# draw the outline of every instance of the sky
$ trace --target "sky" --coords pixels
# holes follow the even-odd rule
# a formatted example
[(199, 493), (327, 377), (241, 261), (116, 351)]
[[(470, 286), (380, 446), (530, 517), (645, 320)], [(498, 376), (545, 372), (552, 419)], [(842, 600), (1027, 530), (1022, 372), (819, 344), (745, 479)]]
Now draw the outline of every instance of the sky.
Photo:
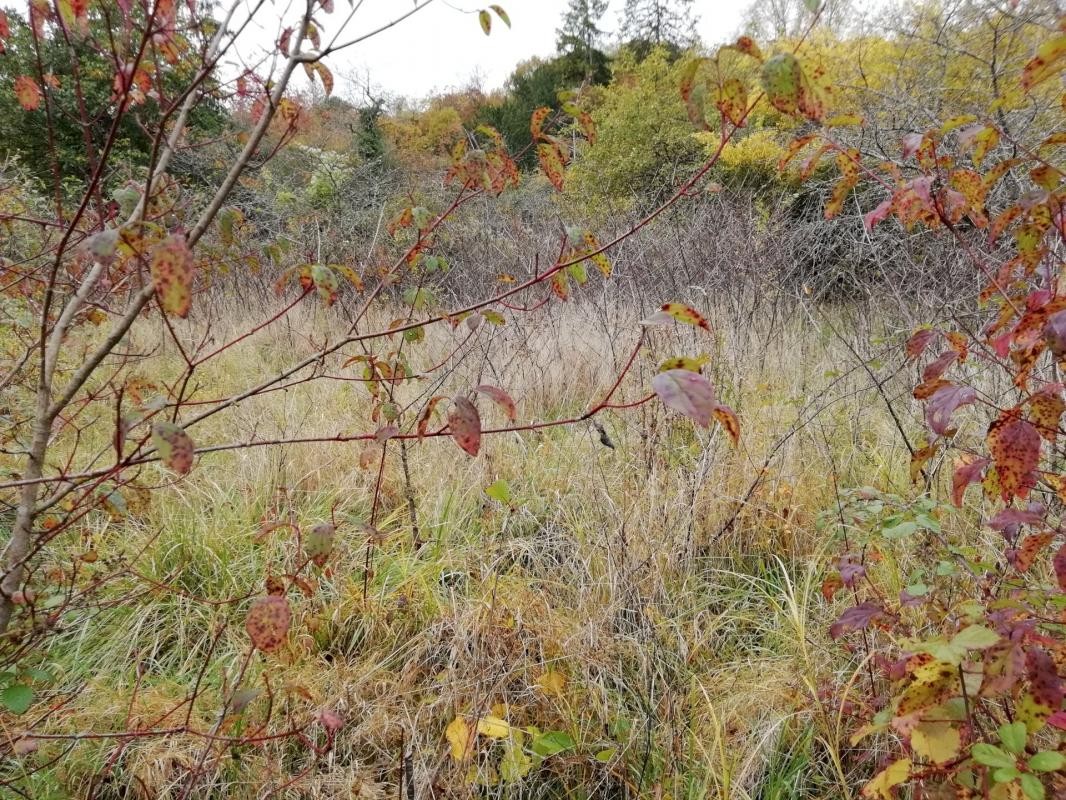
[[(325, 62), (337, 79), (338, 91), (367, 84), (388, 95), (421, 98), (446, 89), (468, 87), (475, 79), (485, 91), (502, 86), (517, 64), (533, 56), (549, 56), (554, 52), (556, 35), (568, 0), (498, 0), (511, 19), (511, 30), (494, 17), (490, 36), (484, 36), (476, 16), (483, 0), (435, 0), (428, 4), (420, 0), (424, 8), (394, 27), (327, 58)], [(724, 42), (735, 35), (748, 0), (698, 0), (693, 4), (699, 19), (698, 32), (706, 43)], [(414, 8), (413, 0), (363, 0), (345, 33), (361, 35)], [(329, 35), (350, 10), (347, 0), (337, 0), (333, 14), (320, 17)], [(614, 32), (625, 0), (612, 0), (601, 24), (606, 30)], [(254, 36), (263, 43), (272, 41), (276, 34), (273, 26), (261, 28)], [(297, 15), (291, 10), (281, 17), (288, 23)], [(273, 7), (284, 10), (284, 3)]]

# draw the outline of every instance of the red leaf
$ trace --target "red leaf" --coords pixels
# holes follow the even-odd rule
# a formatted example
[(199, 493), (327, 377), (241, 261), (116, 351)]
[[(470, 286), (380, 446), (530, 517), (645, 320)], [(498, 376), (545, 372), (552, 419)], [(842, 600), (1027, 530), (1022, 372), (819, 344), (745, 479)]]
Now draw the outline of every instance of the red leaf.
[(184, 236), (180, 234), (174, 234), (153, 247), (151, 254), (150, 269), (157, 297), (166, 312), (183, 318), (187, 317), (191, 307), (191, 287), (193, 279), (193, 260)]
[(1026, 666), (1032, 695), (1036, 701), (1054, 711), (1060, 710), (1063, 698), (1063, 690), (1054, 660), (1045, 650), (1039, 647), (1031, 647), (1026, 654)]
[(517, 411), (515, 402), (508, 393), (501, 389), (490, 385), (478, 385), (477, 391), (487, 396), (495, 403), (503, 409), (508, 419), (513, 422), (517, 419)]
[(28, 76), (20, 76), (15, 80), (14, 87), (16, 97), (19, 103), (24, 110), (29, 111), (37, 110), (40, 106), (43, 96), (40, 88), (36, 82)]
[(1015, 497), (1024, 499), (1034, 484), (1033, 472), (1039, 464), (1041, 448), (1041, 436), (1034, 425), (1017, 417), (1017, 412), (1010, 411), (1001, 416), (990, 425), (987, 436), (987, 443), (998, 473), (1002, 500), (1008, 502)]
[(938, 332), (934, 329), (923, 328), (915, 331), (909, 338), (905, 346), (906, 355), (910, 359), (916, 359), (921, 355)]
[(845, 633), (854, 630), (861, 630), (866, 628), (877, 618), (883, 614), (883, 608), (875, 602), (867, 601), (857, 606), (846, 609), (837, 620), (830, 627), (830, 637), (836, 640)]
[(652, 388), (667, 406), (681, 413), (703, 427), (709, 427), (714, 411), (718, 406), (713, 388), (706, 378), (688, 370), (674, 369), (657, 374), (652, 380)]
[(480, 448), (481, 434), (481, 422), (477, 408), (467, 398), (460, 396), (455, 398), (448, 414), (448, 423), (450, 432), (453, 439), (460, 448), (472, 456), (477, 456)]
[(946, 435), (950, 429), (952, 415), (956, 409), (964, 405), (972, 403), (976, 400), (976, 393), (972, 388), (954, 385), (947, 385), (937, 390), (928, 400), (926, 408), (926, 419), (929, 426), (934, 432), (940, 435)]
[(151, 429), (152, 442), (165, 465), (179, 475), (185, 475), (192, 469), (195, 449), (193, 441), (183, 428), (173, 423), (165, 421), (154, 422)]
[(885, 200), (875, 208), (863, 216), (864, 227), (867, 231), (871, 231), (875, 226), (886, 219), (892, 207), (892, 197)]
[(956, 461), (952, 484), (952, 498), (955, 505), (961, 508), (964, 494), (967, 487), (973, 483), (980, 481), (983, 470), (991, 461), (986, 458), (979, 458), (971, 461)]

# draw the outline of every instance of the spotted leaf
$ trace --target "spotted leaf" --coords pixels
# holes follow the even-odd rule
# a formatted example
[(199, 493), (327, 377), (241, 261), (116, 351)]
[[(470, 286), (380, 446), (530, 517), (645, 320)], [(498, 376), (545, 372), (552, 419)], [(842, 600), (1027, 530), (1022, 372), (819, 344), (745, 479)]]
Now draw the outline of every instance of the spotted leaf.
[(460, 448), (471, 456), (475, 456), (479, 453), (481, 438), (481, 420), (477, 409), (471, 401), (465, 397), (459, 396), (453, 399), (453, 403), (448, 414), (448, 424), (450, 433), (453, 439)]
[(193, 463), (195, 448), (191, 437), (179, 426), (173, 423), (165, 421), (158, 421), (152, 424), (152, 442), (165, 466), (180, 475), (185, 475), (191, 470)]
[(1041, 438), (1037, 428), (1031, 423), (1018, 417), (1015, 412), (1006, 412), (990, 425), (987, 435), (987, 443), (998, 473), (1001, 496), (1005, 503), (1016, 497), (1022, 499), (1026, 497), (1033, 485), (1033, 473), (1040, 460)]
[(191, 308), (193, 274), (194, 270), (193, 259), (183, 235), (176, 234), (168, 237), (153, 247), (151, 253), (150, 269), (157, 298), (166, 312), (182, 318), (187, 317)]
[(245, 627), (254, 647), (266, 652), (275, 651), (285, 640), (291, 623), (292, 615), (287, 599), (279, 595), (270, 595), (256, 599), (250, 607), (245, 622)]

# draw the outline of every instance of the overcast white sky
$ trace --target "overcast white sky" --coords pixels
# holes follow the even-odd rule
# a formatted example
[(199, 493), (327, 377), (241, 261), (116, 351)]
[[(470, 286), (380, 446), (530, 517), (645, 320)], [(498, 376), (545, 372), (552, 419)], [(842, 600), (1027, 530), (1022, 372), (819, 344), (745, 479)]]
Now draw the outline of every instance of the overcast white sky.
[[(510, 31), (495, 18), (490, 37), (482, 34), (475, 11), (489, 4), (488, 0), (436, 0), (399, 25), (325, 60), (337, 78), (339, 91), (343, 91), (345, 78), (355, 76), (388, 93), (419, 98), (444, 89), (467, 86), (476, 75), (485, 89), (498, 88), (519, 62), (535, 55), (548, 56), (554, 51), (556, 32), (568, 4), (566, 0), (498, 0), (513, 22)], [(706, 43), (723, 42), (736, 33), (747, 0), (698, 0), (693, 4), (699, 17), (698, 31)], [(350, 33), (363, 34), (413, 7), (413, 0), (365, 0), (346, 30)], [(336, 8), (332, 15), (320, 17), (330, 33), (349, 10), (347, 0), (335, 0)], [(613, 32), (624, 0), (612, 0), (602, 25)], [(272, 27), (258, 36), (263, 41), (271, 41), (275, 34)], [(297, 16), (290, 10), (283, 18), (289, 25)], [(280, 11), (286, 6), (282, 3), (274, 7)]]

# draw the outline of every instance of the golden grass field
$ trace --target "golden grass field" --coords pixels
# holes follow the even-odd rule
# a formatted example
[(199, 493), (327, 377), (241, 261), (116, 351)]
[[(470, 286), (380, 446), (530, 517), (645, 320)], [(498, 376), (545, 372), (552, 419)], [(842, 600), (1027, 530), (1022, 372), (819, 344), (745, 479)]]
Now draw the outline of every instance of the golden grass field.
[[(197, 728), (212, 729), (231, 677), (249, 653), (242, 617), (248, 604), (215, 601), (260, 594), (266, 575), (283, 571), (297, 546), (287, 527), (263, 533), (264, 521), (290, 519), (304, 526), (337, 516), (339, 545), (309, 597), (290, 591), (295, 617), (287, 646), (251, 660), (244, 686), (271, 680), (274, 729), (319, 707), (337, 708), (346, 719), (335, 748), (305, 777), (306, 751), (289, 742), (225, 753), (194, 797), (397, 797), (402, 774), (417, 796), (780, 798), (856, 796), (871, 767), (850, 757), (838, 697), (825, 691), (851, 680), (859, 663), (828, 638), (827, 625), (844, 605), (823, 601), (819, 589), (828, 557), (839, 549), (817, 520), (834, 508), (835, 490), (866, 485), (908, 491), (908, 454), (869, 378), (815, 314), (797, 313), (774, 331), (711, 314), (715, 333), (656, 329), (615, 400), (642, 398), (659, 361), (670, 355), (708, 353), (710, 377), (741, 418), (742, 443), (735, 449), (721, 429), (700, 430), (655, 402), (598, 416), (615, 447), (610, 450), (589, 423), (487, 437), (480, 456), (472, 460), (445, 437), (406, 444), (409, 484), (396, 442), (389, 444), (364, 596), (367, 539), (358, 526), (368, 518), (379, 470), (359, 466), (360, 442), (257, 447), (200, 456), (194, 472), (179, 481), (154, 464), (145, 469), (124, 519), (93, 512), (83, 533), (54, 555), (57, 564), (96, 551), (81, 580), (126, 561), (136, 573), (111, 584), (112, 597), (137, 589), (140, 600), (100, 606), (65, 629), (48, 654), (63, 708), (46, 723), (51, 733), (86, 733), (159, 727), (187, 714), (182, 702), (203, 667), (204, 692), (190, 715)], [(429, 378), (399, 390), (400, 404), (489, 382), (507, 389), (518, 402), (520, 423), (578, 414), (599, 400), (638, 338), (640, 314), (631, 306), (571, 303), (496, 329), (483, 324), (439, 389)], [(106, 797), (182, 797), (185, 774), (204, 754), (203, 739), (178, 737), (77, 740), (70, 754), (31, 779), (41, 798), (83, 795), (92, 783)], [(197, 444), (371, 432), (369, 395), (363, 383), (322, 378), (246, 402), (193, 428)], [(196, 372), (193, 400), (225, 397), (277, 371), (343, 330), (339, 314), (310, 304)], [(445, 729), (458, 717), (471, 721), (498, 716), (512, 727), (502, 738), (479, 734), (463, 758), (453, 757)], [(135, 334), (133, 349), (156, 349), (154, 381), (178, 374), (180, 362), (148, 321)], [(411, 365), (435, 363), (454, 349), (460, 334), (438, 325), (411, 353)], [(573, 745), (542, 760), (528, 751), (533, 734), (562, 731)], [(511, 488), (511, 508), (488, 498), (483, 490), (502, 478)], [(248, 724), (266, 712), (262, 696), (223, 728)], [(481, 400), (486, 425), (505, 422), (500, 412)], [(356, 375), (336, 356), (327, 365), (331, 375)], [(889, 370), (901, 360), (897, 349), (876, 367)], [(908, 375), (885, 385), (905, 396)], [(112, 757), (117, 763), (105, 780), (98, 775)]]

